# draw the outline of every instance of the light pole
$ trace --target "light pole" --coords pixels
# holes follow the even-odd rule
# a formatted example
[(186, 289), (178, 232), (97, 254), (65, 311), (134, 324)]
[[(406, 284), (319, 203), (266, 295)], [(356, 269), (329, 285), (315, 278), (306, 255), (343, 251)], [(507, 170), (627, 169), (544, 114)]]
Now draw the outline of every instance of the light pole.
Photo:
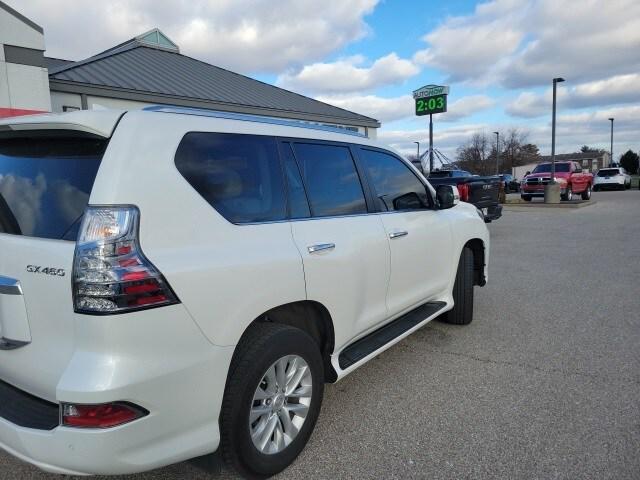
[(499, 173), (499, 132), (495, 131), (497, 132), (493, 132), (496, 136), (496, 175), (500, 174)]
[(610, 163), (609, 165), (610, 167), (613, 162), (613, 128), (614, 118), (610, 118), (608, 119), (611, 123), (611, 127), (610, 148)]
[(545, 187), (544, 194), (544, 203), (560, 203), (560, 187), (555, 181), (555, 138), (556, 116), (557, 83), (564, 82), (564, 78), (558, 77), (553, 79), (553, 89), (552, 112), (552, 132), (551, 155), (551, 170), (549, 182)]
[(415, 143), (417, 146), (417, 159), (420, 160), (420, 142), (416, 141), (412, 142)]

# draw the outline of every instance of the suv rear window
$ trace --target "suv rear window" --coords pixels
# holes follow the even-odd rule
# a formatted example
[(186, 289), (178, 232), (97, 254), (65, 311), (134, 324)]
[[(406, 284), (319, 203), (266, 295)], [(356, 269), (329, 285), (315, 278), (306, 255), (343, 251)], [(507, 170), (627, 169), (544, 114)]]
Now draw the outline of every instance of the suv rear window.
[(51, 130), (30, 132), (4, 132), (0, 138), (0, 232), (41, 238), (75, 240), (82, 215), (88, 202), (91, 190), (108, 140), (101, 137), (70, 131)]
[(282, 220), (286, 217), (282, 172), (275, 137), (265, 136), (218, 133), (192, 132), (185, 135), (176, 152), (175, 163), (179, 172), (204, 199), (231, 223), (252, 223)]
[(619, 169), (604, 169), (598, 171), (597, 176), (602, 177), (606, 177), (619, 175), (620, 173)]

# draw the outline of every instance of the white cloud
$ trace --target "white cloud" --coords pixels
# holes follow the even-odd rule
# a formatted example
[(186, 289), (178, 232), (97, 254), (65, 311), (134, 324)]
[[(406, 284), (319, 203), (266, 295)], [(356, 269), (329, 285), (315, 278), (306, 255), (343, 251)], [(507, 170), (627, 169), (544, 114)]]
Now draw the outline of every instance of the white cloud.
[[(576, 86), (566, 86), (562, 83), (558, 90), (558, 108), (570, 108), (575, 109), (589, 107), (640, 102), (640, 74), (627, 74), (611, 77), (606, 79), (583, 83)], [(523, 92), (512, 102), (505, 109), (508, 114), (519, 117), (530, 118), (550, 114), (552, 101), (552, 90), (548, 89), (543, 93)]]
[(548, 84), (554, 76), (562, 76), (573, 82), (594, 80), (606, 76), (634, 73), (640, 70), (640, 3), (636, 0), (590, 0), (578, 3), (566, 0), (497, 0), (479, 5), (472, 15), (452, 17), (424, 37), (428, 48), (417, 53), (414, 59), (440, 69), (449, 75), (451, 81), (486, 82), (499, 82), (510, 88), (516, 88)]
[[(374, 95), (354, 96), (338, 95), (336, 96), (323, 96), (317, 97), (318, 100), (380, 120), (382, 123), (415, 117), (415, 102), (410, 94), (392, 98), (385, 98)], [(470, 95), (449, 103), (447, 112), (436, 115), (439, 122), (453, 122), (469, 116), (479, 111), (486, 110), (496, 103), (486, 95)]]
[(369, 67), (361, 66), (366, 60), (361, 56), (356, 56), (339, 60), (331, 63), (316, 63), (305, 66), (299, 71), (286, 73), (278, 77), (277, 83), (284, 87), (309, 92), (336, 93), (365, 91), (388, 85), (398, 84), (419, 73), (419, 69), (412, 61), (399, 58), (396, 53), (391, 53), (376, 60)]
[[(556, 144), (557, 153), (574, 153), (584, 144), (609, 151), (610, 125), (608, 118), (614, 118), (614, 154), (616, 158), (629, 149), (638, 151), (640, 144), (640, 106), (635, 105), (605, 109), (595, 112), (559, 115), (557, 119)], [(463, 144), (475, 133), (484, 132), (489, 135), (493, 130), (504, 131), (514, 127), (528, 134), (528, 142), (538, 145), (542, 154), (546, 155), (550, 154), (551, 132), (550, 120), (542, 124), (512, 123), (503, 125), (471, 124), (455, 125), (443, 128), (440, 124), (436, 125), (434, 132), (434, 147), (447, 156), (451, 160), (455, 160), (457, 147)], [(428, 147), (428, 129), (388, 129), (383, 128), (379, 130), (378, 139), (406, 154), (414, 154), (416, 150), (415, 140), (420, 142), (422, 151)]]
[(11, 6), (44, 27), (46, 36), (47, 55), (77, 60), (97, 53), (157, 26), (180, 46), (182, 52), (220, 66), (243, 72), (280, 72), (286, 69), (323, 59), (327, 55), (366, 35), (370, 29), (363, 18), (373, 11), (378, 0), (328, 0), (321, 2), (310, 0), (253, 1), (247, 0), (196, 0), (181, 2), (166, 0), (107, 0), (98, 2), (77, 0), (8, 0)]
[(482, 10), (482, 5), (477, 7), (475, 16), (467, 17), (455, 17), (447, 21), (441, 26), (423, 37), (424, 41), (428, 43), (429, 47), (416, 53), (413, 59), (420, 63), (443, 70), (450, 75), (449, 81), (453, 82), (474, 79), (486, 75), (501, 59), (516, 51), (525, 33), (512, 26), (511, 16), (495, 17)]
[(407, 95), (391, 98), (384, 98), (373, 95), (366, 95), (362, 96), (323, 96), (317, 97), (318, 100), (377, 119), (384, 123), (410, 117), (414, 115), (414, 101), (411, 95)]

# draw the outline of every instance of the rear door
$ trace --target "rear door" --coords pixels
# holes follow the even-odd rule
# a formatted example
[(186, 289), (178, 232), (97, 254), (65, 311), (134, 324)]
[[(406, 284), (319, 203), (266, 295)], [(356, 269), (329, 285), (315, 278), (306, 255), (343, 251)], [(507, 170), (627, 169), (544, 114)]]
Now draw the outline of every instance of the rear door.
[[(374, 327), (388, 318), (386, 298), (390, 267), (389, 249), (384, 230), (377, 215), (370, 214), (363, 187), (350, 146), (343, 144), (321, 143), (296, 141), (282, 144), (282, 153), (290, 189), (291, 215), (293, 219), (291, 224), (294, 240), (302, 256), (308, 299), (320, 302), (328, 308), (334, 321), (336, 351), (355, 336)], [(305, 193), (308, 200), (308, 208), (304, 201)]]
[(90, 134), (67, 130), (0, 131), (0, 379), (42, 397), (54, 400), (57, 381), (70, 355), (74, 332), (71, 287), (71, 274), (76, 235), (107, 143), (107, 139)]
[(374, 192), (381, 221), (384, 227), (391, 256), (391, 272), (387, 297), (387, 305), (391, 316), (438, 297), (447, 289), (452, 270), (452, 236), (449, 223), (442, 211), (435, 210), (427, 188), (403, 161), (387, 152), (363, 147), (359, 149), (359, 157)]

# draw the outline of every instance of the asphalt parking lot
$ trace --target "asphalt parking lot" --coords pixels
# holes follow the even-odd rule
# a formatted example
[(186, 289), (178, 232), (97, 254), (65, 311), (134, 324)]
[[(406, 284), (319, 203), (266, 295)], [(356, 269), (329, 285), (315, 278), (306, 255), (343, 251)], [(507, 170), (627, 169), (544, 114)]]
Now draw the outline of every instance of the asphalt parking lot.
[[(578, 479), (640, 479), (640, 190), (593, 193), (598, 204), (580, 209), (507, 208), (503, 218), (491, 224), (492, 248), (489, 285), (476, 291), (475, 320), (470, 326), (462, 327), (433, 322), (336, 385), (327, 385), (322, 414), (310, 443), (295, 464), (278, 477), (296, 479), (422, 479), (503, 478)], [(200, 462), (184, 463), (127, 479), (210, 478)], [(57, 479), (6, 455), (0, 452), (0, 479)], [(223, 468), (213, 478), (236, 478)]]

